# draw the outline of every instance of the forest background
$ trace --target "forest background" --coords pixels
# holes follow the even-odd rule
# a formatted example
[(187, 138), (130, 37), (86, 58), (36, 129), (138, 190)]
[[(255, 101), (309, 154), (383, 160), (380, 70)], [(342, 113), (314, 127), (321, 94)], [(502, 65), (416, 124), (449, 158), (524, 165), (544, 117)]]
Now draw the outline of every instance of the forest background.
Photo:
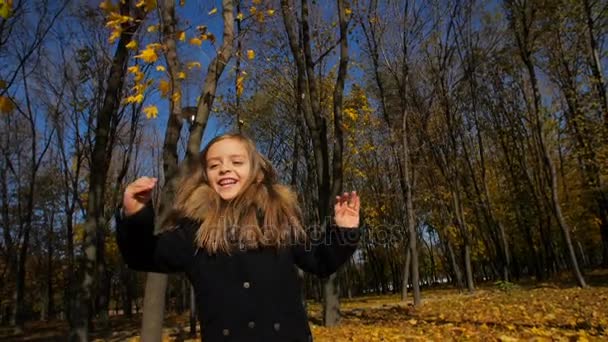
[[(331, 327), (346, 319), (348, 304), (340, 310), (340, 299), (394, 294), (398, 304), (412, 292), (412, 303), (394, 307), (405, 310), (393, 338), (416, 326), (421, 312), (434, 306), (425, 303), (425, 290), (452, 288), (469, 296), (487, 296), (477, 288), (492, 283), (499, 297), (520, 285), (535, 286), (557, 280), (569, 288), (555, 293), (556, 301), (573, 302), (573, 286), (584, 290), (591, 306), (608, 302), (605, 270), (608, 265), (608, 93), (606, 81), (608, 0), (383, 0), (291, 0), (139, 1), (0, 0), (0, 321), (10, 336), (26, 336), (26, 324), (46, 322), (75, 341), (83, 341), (115, 331), (116, 319), (142, 321), (142, 339), (160, 339), (164, 313), (188, 313), (193, 296), (184, 276), (134, 273), (126, 268), (115, 245), (113, 216), (126, 184), (143, 175), (158, 177), (162, 183), (153, 196), (160, 215), (166, 215), (183, 162), (195, 160), (203, 144), (222, 132), (239, 131), (252, 136), (280, 173), (281, 180), (298, 191), (308, 227), (327, 225), (333, 197), (345, 190), (356, 189), (362, 197), (365, 234), (357, 253), (339, 273), (325, 280), (302, 274), (304, 294), (318, 314), (318, 325)], [(602, 336), (608, 320), (593, 310), (589, 321), (578, 321), (574, 313), (556, 324), (551, 316), (540, 323)], [(513, 323), (502, 323), (503, 331), (514, 332)], [(194, 313), (190, 311), (190, 327), (195, 334)], [(442, 296), (429, 292), (428, 300)], [(361, 309), (373, 316), (373, 308)]]

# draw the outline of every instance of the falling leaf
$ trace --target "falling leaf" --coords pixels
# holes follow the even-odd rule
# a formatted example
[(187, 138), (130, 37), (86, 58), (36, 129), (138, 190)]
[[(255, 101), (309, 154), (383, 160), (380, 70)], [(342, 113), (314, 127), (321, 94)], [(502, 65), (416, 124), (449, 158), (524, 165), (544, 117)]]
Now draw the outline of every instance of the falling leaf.
[(7, 97), (5, 96), (0, 96), (0, 112), (6, 114), (8, 114), (13, 111), (14, 107), (14, 103)]
[(250, 49), (248, 50), (247, 51), (247, 58), (251, 60), (255, 58), (255, 51)]
[(186, 39), (186, 35), (185, 31), (180, 31), (179, 35), (177, 36), (179, 36), (179, 40), (181, 41), (185, 41)]
[(265, 17), (264, 13), (260, 11), (260, 12), (255, 13), (255, 17), (258, 22), (263, 23), (265, 21)]
[(182, 71), (180, 71), (179, 73), (178, 71), (177, 78), (180, 79), (185, 79), (186, 77), (186, 73)]
[(161, 65), (159, 65), (156, 67), (156, 71), (162, 72), (166, 71), (165, 67)]
[(275, 12), (275, 10), (273, 9), (269, 9), (268, 8), (267, 13), (269, 16), (273, 16)]
[(240, 11), (237, 15), (237, 19), (240, 21), (242, 21), (244, 17), (243, 13), (241, 12)]
[(0, 17), (5, 18), (3, 19), (8, 19), (12, 13), (12, 4), (13, 4), (12, 0), (0, 0)]
[(251, 6), (253, 7), (250, 7), (249, 11), (251, 14), (255, 14), (257, 12), (257, 8), (255, 6)]
[(161, 93), (161, 97), (167, 97), (171, 87), (170, 84), (167, 80), (161, 79), (159, 82), (158, 89), (159, 89)]
[(345, 13), (348, 17), (349, 16), (352, 14), (352, 9), (348, 8), (345, 9)]
[(136, 50), (138, 49), (138, 45), (137, 41), (133, 40), (131, 40), (126, 46), (126, 48), (132, 50)]
[(158, 25), (150, 25), (149, 27), (148, 25), (147, 32), (152, 33), (152, 32), (156, 32), (158, 28)]
[(142, 7), (143, 5), (145, 13), (146, 12), (149, 12), (153, 10), (157, 5), (156, 0), (141, 0), (140, 2), (136, 4), (136, 7)]
[(191, 62), (187, 63), (187, 67), (189, 70), (196, 67), (199, 68), (201, 68), (201, 66), (200, 62), (196, 61)]
[(131, 96), (130, 96), (126, 98), (124, 102), (127, 103), (139, 103), (143, 102), (143, 94), (139, 94)]
[(237, 77), (236, 84), (236, 90), (237, 96), (241, 96), (242, 92), (243, 94), (244, 86), (244, 76), (240, 75), (242, 76)]
[(217, 13), (217, 8), (215, 7), (207, 13), (209, 14), (207, 15), (212, 15), (216, 13)]
[(127, 72), (135, 74), (136, 73), (140, 72), (139, 65), (135, 65), (131, 66), (127, 68)]
[(202, 44), (202, 40), (196, 37), (192, 37), (194, 38), (191, 38), (189, 42), (190, 42), (191, 45), (196, 45), (201, 46)]
[(157, 106), (151, 105), (144, 108), (143, 111), (148, 119), (155, 118), (158, 116), (158, 108), (156, 107)]
[(155, 49), (150, 46), (152, 45), (148, 45), (145, 49), (140, 52), (140, 54), (135, 56), (135, 58), (139, 58), (143, 60), (144, 62), (149, 63), (153, 63), (158, 59), (158, 55), (156, 53)]
[(113, 43), (119, 38), (120, 38), (121, 33), (122, 33), (121, 29), (116, 29), (112, 31), (110, 36), (108, 40), (110, 42), (108, 43)]
[(104, 0), (104, 1), (100, 3), (99, 8), (105, 12), (107, 13), (114, 12), (118, 10), (118, 6), (114, 5), (111, 0)]

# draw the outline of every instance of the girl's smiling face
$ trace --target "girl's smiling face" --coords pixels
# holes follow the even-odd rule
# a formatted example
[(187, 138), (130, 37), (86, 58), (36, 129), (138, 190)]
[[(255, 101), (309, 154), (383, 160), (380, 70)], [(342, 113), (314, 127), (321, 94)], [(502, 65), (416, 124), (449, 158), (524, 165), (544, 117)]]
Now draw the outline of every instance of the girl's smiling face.
[(228, 138), (217, 141), (210, 146), (206, 154), (206, 173), (209, 184), (219, 195), (223, 200), (230, 200), (236, 197), (247, 183), (251, 175), (251, 165), (250, 154), (245, 143), (233, 138)]

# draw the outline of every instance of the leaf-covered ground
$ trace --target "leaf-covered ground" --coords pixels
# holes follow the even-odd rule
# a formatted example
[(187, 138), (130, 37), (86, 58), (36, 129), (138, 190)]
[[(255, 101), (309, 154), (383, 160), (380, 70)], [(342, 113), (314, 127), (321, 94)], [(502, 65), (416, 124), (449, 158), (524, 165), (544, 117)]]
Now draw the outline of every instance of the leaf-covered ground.
[[(342, 300), (341, 310), (343, 317), (339, 326), (330, 328), (321, 326), (321, 307), (317, 304), (309, 304), (311, 326), (316, 342), (359, 341), (363, 342), (382, 341), (442, 341), (446, 340), (467, 341), (473, 340), (484, 341), (593, 341), (608, 340), (608, 283), (602, 281), (588, 290), (570, 286), (562, 287), (552, 284), (517, 287), (505, 292), (493, 286), (483, 287), (472, 294), (460, 293), (455, 290), (427, 290), (423, 292), (423, 306), (414, 309), (409, 302), (401, 302), (397, 296), (378, 296)], [(10, 336), (7, 328), (0, 328), (0, 340), (64, 341), (67, 328), (64, 323), (31, 323), (27, 328), (28, 335)], [(111, 322), (111, 335), (97, 335), (96, 341), (138, 341), (139, 316), (131, 320), (115, 317)], [(186, 315), (168, 317), (164, 341), (199, 341), (200, 337), (193, 339), (187, 338), (188, 321)], [(608, 272), (602, 272), (601, 278), (605, 279)]]

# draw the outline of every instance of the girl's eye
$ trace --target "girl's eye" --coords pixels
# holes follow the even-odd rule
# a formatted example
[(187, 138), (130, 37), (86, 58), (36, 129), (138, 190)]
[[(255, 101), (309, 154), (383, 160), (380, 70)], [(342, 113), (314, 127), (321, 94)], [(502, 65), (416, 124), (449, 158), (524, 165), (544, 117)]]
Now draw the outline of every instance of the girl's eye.
[(209, 166), (209, 169), (214, 169), (219, 165), (217, 164), (213, 164)]
[(241, 165), (244, 163), (241, 161), (234, 161), (233, 163), (236, 165)]

